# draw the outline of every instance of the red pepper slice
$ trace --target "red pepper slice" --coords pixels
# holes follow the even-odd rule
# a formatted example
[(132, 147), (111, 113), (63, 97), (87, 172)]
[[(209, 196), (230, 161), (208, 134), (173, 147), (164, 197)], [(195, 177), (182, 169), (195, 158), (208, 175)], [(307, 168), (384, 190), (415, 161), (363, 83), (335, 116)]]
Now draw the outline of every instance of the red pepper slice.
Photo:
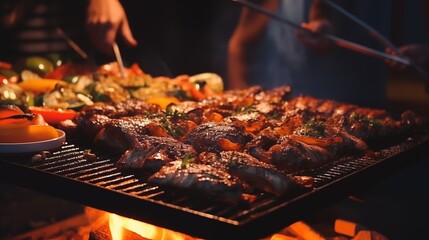
[(76, 111), (69, 109), (65, 110), (61, 109), (55, 109), (43, 107), (30, 106), (29, 108), (28, 108), (31, 113), (37, 114), (41, 114), (46, 122), (51, 125), (58, 125), (61, 121), (68, 120), (72, 119), (77, 116), (78, 113)]

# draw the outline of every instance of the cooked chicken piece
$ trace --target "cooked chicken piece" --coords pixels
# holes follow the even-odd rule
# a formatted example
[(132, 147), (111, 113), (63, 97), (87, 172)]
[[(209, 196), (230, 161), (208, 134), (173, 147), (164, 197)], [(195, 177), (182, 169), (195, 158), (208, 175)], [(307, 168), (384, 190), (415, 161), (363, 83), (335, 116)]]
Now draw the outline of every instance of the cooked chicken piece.
[(129, 117), (118, 119), (113, 119), (105, 124), (104, 128), (98, 133), (94, 140), (94, 146), (101, 147), (107, 149), (112, 153), (123, 154), (127, 150), (133, 147), (135, 147), (139, 140), (138, 140), (140, 136), (145, 135), (168, 136), (168, 133), (164, 130), (160, 124), (146, 117), (140, 116), (134, 117)]
[(285, 85), (277, 87), (263, 91), (262, 91), (255, 95), (255, 98), (257, 102), (262, 102), (276, 104), (281, 104), (282, 102), (287, 100), (290, 95), (292, 91), (291, 87), (288, 85)]
[(243, 127), (239, 125), (234, 124), (216, 123), (204, 123), (193, 129), (189, 134), (183, 143), (193, 145), (197, 152), (209, 151), (212, 152), (217, 152), (229, 150), (241, 150), (246, 143), (251, 139), (251, 136), (245, 133)]
[(210, 165), (219, 169), (223, 169), (240, 180), (248, 185), (253, 191), (256, 190), (272, 193), (276, 195), (284, 195), (303, 187), (292, 175), (285, 174), (278, 170), (272, 165), (260, 161), (248, 154), (235, 151), (224, 151), (219, 154), (206, 152), (200, 154), (197, 161), (200, 163)]
[(97, 114), (102, 114), (107, 116), (111, 118), (117, 118), (125, 116), (131, 116), (143, 114), (154, 113), (162, 111), (158, 105), (145, 102), (146, 101), (141, 101), (134, 99), (130, 99), (125, 101), (109, 104), (88, 106), (83, 109), (81, 113), (86, 115)]
[(148, 178), (148, 182), (156, 185), (175, 190), (183, 194), (183, 192), (198, 196), (210, 201), (225, 202), (223, 203), (235, 204), (243, 202), (246, 202), (241, 186), (241, 183), (235, 178), (223, 170), (209, 165), (199, 164), (191, 162), (177, 161), (169, 163), (161, 168), (159, 171)]
[(247, 133), (251, 133), (256, 134), (269, 124), (267, 116), (258, 112), (254, 111), (255, 112), (247, 112), (236, 114), (227, 118), (224, 119), (225, 122), (234, 124), (242, 126), (245, 132)]
[(182, 160), (188, 157), (191, 157), (197, 155), (194, 149), (191, 145), (184, 144), (174, 139), (166, 137), (158, 137), (144, 135), (138, 138), (138, 143), (136, 143), (134, 147), (126, 151), (117, 162), (118, 168), (125, 171), (130, 171), (141, 174), (151, 174), (160, 170), (162, 166), (163, 166), (169, 162), (178, 160)]
[(294, 139), (289, 137), (283, 137), (279, 138), (267, 136), (260, 136), (246, 146), (248, 153), (259, 160), (273, 165), (280, 170), (289, 173), (294, 173), (300, 170), (308, 169), (321, 166), (326, 163), (334, 157), (334, 153), (329, 152), (327, 149), (316, 145), (311, 145)]

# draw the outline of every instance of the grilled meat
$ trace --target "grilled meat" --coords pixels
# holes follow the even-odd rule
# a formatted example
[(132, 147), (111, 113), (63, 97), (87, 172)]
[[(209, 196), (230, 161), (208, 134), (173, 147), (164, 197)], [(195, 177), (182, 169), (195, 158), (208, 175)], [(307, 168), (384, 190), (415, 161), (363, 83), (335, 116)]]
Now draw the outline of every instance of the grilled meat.
[(285, 195), (285, 194), (303, 186), (301, 182), (299, 182), (291, 175), (285, 174), (278, 170), (272, 165), (260, 161), (248, 154), (235, 151), (224, 151), (219, 154), (215, 153), (204, 152), (199, 155), (198, 162), (208, 165), (210, 165), (218, 169), (223, 169), (233, 176), (235, 176), (250, 187), (253, 191), (256, 190), (272, 193), (276, 195)]
[(240, 182), (235, 178), (223, 170), (207, 165), (192, 163), (185, 163), (182, 161), (174, 161), (162, 167), (159, 171), (148, 178), (148, 182), (154, 184), (182, 192), (187, 192), (207, 199), (211, 201), (218, 201), (231, 204), (235, 204), (246, 201), (242, 191)]
[(405, 112), (398, 121), (393, 118), (384, 110), (365, 108), (355, 105), (305, 96), (290, 98), (291, 89), (286, 85), (267, 91), (258, 85), (247, 89), (226, 91), (221, 95), (216, 95), (197, 102), (187, 101), (169, 105), (165, 111), (156, 106), (142, 101), (132, 100), (118, 103), (88, 106), (73, 121), (75, 128), (81, 135), (94, 140), (94, 145), (121, 156), (117, 164), (119, 169), (148, 176), (151, 183), (201, 194), (218, 201), (234, 203), (243, 201), (243, 193), (268, 192), (277, 195), (284, 195), (306, 186), (311, 186), (312, 179), (298, 174), (303, 171), (316, 168), (342, 157), (370, 153), (370, 142), (405, 135), (413, 131), (427, 130), (427, 122), (411, 112)]
[(134, 117), (129, 117), (117, 119), (113, 119), (106, 123), (104, 127), (99, 132), (96, 136), (94, 140), (94, 145), (101, 148), (108, 149), (114, 153), (121, 154), (127, 150), (138, 145), (136, 145), (139, 141), (139, 137), (145, 135), (168, 136), (168, 133), (157, 123), (146, 117), (142, 116), (136, 116)]
[(95, 135), (102, 129), (109, 119), (116, 119), (122, 117), (127, 117), (139, 115), (149, 115), (161, 113), (161, 108), (154, 104), (150, 104), (143, 101), (139, 101), (134, 99), (130, 99), (123, 102), (113, 103), (110, 104), (106, 103), (99, 103), (89, 106), (87, 106), (79, 112), (78, 116), (71, 121), (60, 123), (59, 127), (65, 130), (69, 133), (75, 133), (79, 134), (84, 133), (84, 137), (87, 139), (94, 139)]
[(209, 151), (210, 152), (217, 152), (229, 150), (241, 150), (246, 143), (251, 139), (251, 136), (245, 133), (243, 127), (239, 125), (234, 124), (216, 123), (210, 122), (212, 123), (205, 123), (198, 126), (192, 130), (184, 141), (184, 143), (194, 146), (197, 152)]
[(106, 123), (96, 136), (94, 140), (94, 145), (110, 148), (116, 152), (121, 153), (130, 148), (133, 147), (138, 140), (140, 136), (145, 135), (174, 138), (180, 140), (184, 139), (197, 125), (192, 121), (178, 117), (170, 116), (159, 113), (159, 114), (147, 116), (140, 115), (128, 117), (124, 117), (117, 119), (112, 119)]
[(182, 160), (196, 155), (194, 148), (190, 145), (184, 144), (174, 139), (167, 137), (159, 137), (143, 135), (138, 138), (138, 141), (135, 145), (135, 147), (128, 150), (121, 156), (117, 163), (118, 168), (125, 171), (130, 171), (142, 174), (151, 174), (160, 170), (162, 166), (163, 166), (169, 162), (178, 160)]
[(90, 116), (95, 114), (99, 114), (107, 116), (110, 118), (117, 118), (127, 116), (132, 116), (144, 114), (160, 112), (161, 108), (157, 105), (148, 103), (144, 101), (140, 101), (135, 99), (130, 99), (125, 101), (108, 104), (101, 103), (85, 107), (79, 114), (79, 118), (85, 118), (86, 116)]

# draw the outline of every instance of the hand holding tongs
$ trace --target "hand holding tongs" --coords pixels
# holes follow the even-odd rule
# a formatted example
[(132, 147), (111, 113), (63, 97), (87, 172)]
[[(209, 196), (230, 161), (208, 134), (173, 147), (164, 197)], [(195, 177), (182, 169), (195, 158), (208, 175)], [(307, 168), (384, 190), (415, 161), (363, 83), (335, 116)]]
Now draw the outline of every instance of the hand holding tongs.
[(300, 30), (320, 35), (332, 41), (332, 43), (340, 47), (373, 57), (385, 60), (389, 60), (413, 67), (421, 76), (425, 81), (426, 85), (426, 89), (429, 93), (429, 74), (413, 62), (405, 58), (401, 52), (389, 41), (374, 29), (339, 6), (329, 0), (323, 0), (329, 5), (368, 31), (370, 35), (378, 41), (385, 47), (393, 50), (398, 56), (394, 56), (381, 51), (370, 48), (357, 43), (346, 40), (327, 33), (318, 32), (314, 32), (299, 25), (275, 13), (271, 12), (260, 6), (251, 2), (244, 0), (231, 0), (256, 11), (286, 24)]
[[(423, 69), (411, 60), (406, 59), (406, 56), (403, 55), (394, 44), (373, 28), (347, 11), (331, 1), (332, 0), (322, 0), (327, 4), (338, 11), (363, 28), (368, 31), (369, 35), (371, 36), (385, 47), (390, 49), (402, 59), (408, 60), (408, 64), (404, 64), (411, 67), (422, 77), (425, 82), (426, 91), (429, 92), (429, 74)], [(388, 55), (391, 56), (393, 55)]]

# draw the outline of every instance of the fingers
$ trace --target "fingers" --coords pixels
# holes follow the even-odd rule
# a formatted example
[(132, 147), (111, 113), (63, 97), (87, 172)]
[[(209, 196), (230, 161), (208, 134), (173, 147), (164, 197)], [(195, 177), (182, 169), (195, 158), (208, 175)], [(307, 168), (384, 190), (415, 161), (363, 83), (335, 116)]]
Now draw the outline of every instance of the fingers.
[(133, 36), (132, 32), (128, 23), (128, 22), (127, 18), (125, 18), (121, 25), (120, 32), (121, 35), (123, 39), (127, 45), (133, 47), (137, 46), (137, 42), (135, 38)]
[(114, 56), (113, 46), (119, 34), (128, 46), (136, 46), (137, 42), (134, 38), (128, 23), (127, 17), (123, 8), (119, 1), (115, 0), (89, 0), (89, 3), (87, 11), (87, 28), (90, 40), (92, 41), (94, 47), (102, 53), (109, 56)]
[(301, 43), (315, 50), (320, 52), (324, 52), (330, 48), (331, 42), (330, 40), (322, 35), (316, 33), (328, 33), (332, 32), (330, 24), (326, 21), (314, 21), (307, 23), (302, 23), (301, 26), (310, 31), (299, 30), (296, 32), (296, 36)]
[(94, 23), (89, 23), (88, 26), (88, 33), (91, 41), (96, 49), (102, 53), (109, 56), (113, 56), (113, 45), (115, 41), (118, 28), (111, 24), (109, 23), (98, 22)]
[[(385, 61), (388, 66), (394, 69), (400, 70), (404, 70), (406, 67), (406, 65), (402, 64), (392, 60), (386, 59)], [(398, 56), (398, 54), (392, 49), (388, 48), (384, 51), (387, 53), (393, 56)]]

